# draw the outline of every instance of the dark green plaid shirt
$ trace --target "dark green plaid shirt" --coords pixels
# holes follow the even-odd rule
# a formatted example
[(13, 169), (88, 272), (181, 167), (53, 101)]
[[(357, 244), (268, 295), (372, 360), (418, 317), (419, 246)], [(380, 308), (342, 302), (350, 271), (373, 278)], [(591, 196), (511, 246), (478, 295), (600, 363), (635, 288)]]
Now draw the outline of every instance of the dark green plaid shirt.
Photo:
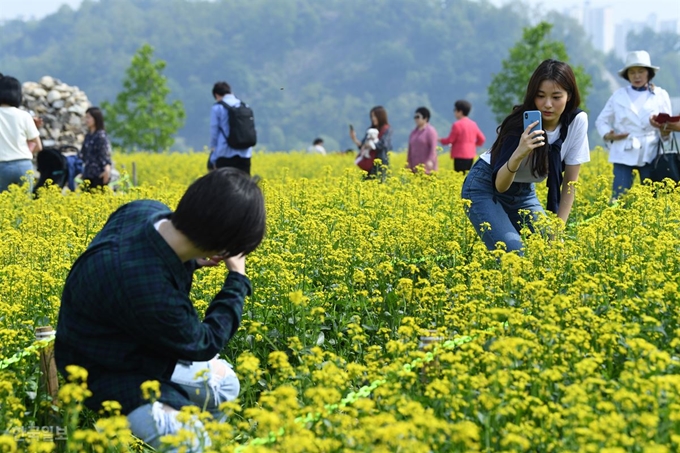
[(221, 291), (215, 296), (201, 321), (189, 297), (193, 273), (196, 268), (195, 261), (183, 263), (154, 227), (154, 223), (170, 216), (171, 211), (161, 203), (144, 199), (124, 205), (111, 215), (103, 229), (74, 264), (64, 286), (57, 328), (55, 351), (57, 365), (63, 376), (67, 365), (74, 364), (89, 370), (88, 385), (94, 395), (86, 401), (88, 407), (97, 410), (103, 401), (114, 400), (120, 402), (124, 415), (145, 403), (139, 385), (148, 380), (158, 380), (162, 384), (160, 401), (177, 409), (191, 403), (184, 391), (170, 380), (177, 360), (208, 361), (220, 352), (239, 327), (245, 296), (251, 293), (251, 282), (241, 274), (229, 272)]

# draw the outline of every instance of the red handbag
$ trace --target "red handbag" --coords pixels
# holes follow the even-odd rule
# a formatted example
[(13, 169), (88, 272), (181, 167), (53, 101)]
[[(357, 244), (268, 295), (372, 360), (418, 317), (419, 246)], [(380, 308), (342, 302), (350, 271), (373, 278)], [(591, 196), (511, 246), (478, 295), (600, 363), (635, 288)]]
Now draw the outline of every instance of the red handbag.
[(375, 150), (370, 150), (368, 158), (364, 157), (361, 155), (355, 160), (355, 164), (360, 168), (365, 171), (369, 171), (373, 168), (375, 159), (377, 154)]

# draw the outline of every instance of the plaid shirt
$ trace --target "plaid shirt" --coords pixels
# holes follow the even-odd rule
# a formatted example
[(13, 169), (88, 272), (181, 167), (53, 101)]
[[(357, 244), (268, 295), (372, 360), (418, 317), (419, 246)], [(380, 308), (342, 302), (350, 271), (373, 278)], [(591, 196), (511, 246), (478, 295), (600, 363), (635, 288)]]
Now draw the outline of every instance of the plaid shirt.
[(148, 380), (158, 380), (161, 384), (160, 401), (178, 409), (191, 403), (183, 389), (170, 381), (177, 360), (208, 361), (217, 355), (236, 331), (240, 323), (244, 299), (251, 291), (250, 281), (241, 274), (229, 272), (221, 291), (214, 297), (201, 323), (189, 295), (196, 263), (192, 261), (183, 263), (154, 227), (154, 222), (170, 216), (171, 211), (160, 202), (145, 200), (126, 204), (111, 215), (103, 229), (74, 264), (65, 283), (59, 315), (55, 346), (56, 361), (60, 372), (66, 376), (65, 367), (71, 363), (89, 370), (88, 385), (93, 394), (85, 403), (96, 411), (104, 400), (114, 400), (120, 402), (124, 415), (145, 403), (139, 385)]

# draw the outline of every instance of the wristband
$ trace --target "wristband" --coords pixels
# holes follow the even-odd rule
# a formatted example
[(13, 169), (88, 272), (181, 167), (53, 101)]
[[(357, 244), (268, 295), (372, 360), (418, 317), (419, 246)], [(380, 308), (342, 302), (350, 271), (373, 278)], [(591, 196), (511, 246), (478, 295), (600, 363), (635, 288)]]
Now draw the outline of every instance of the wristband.
[(510, 169), (509, 165), (509, 161), (507, 161), (506, 164), (506, 166), (509, 172), (513, 174), (517, 173), (519, 171), (519, 167), (517, 170), (513, 171)]

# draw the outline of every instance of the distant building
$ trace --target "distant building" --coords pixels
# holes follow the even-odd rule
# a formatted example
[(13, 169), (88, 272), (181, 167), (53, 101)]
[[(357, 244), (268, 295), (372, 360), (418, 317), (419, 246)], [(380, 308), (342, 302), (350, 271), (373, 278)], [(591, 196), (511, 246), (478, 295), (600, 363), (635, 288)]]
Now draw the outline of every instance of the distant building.
[(629, 20), (614, 25), (614, 11), (612, 7), (602, 7), (592, 8), (590, 2), (586, 0), (582, 5), (576, 5), (562, 9), (563, 14), (576, 20), (584, 29), (594, 47), (602, 52), (607, 53), (613, 50), (617, 56), (624, 58), (627, 52), (634, 49), (628, 49), (626, 45), (627, 36), (630, 32), (641, 33), (645, 28), (649, 28), (655, 32), (668, 32), (680, 34), (680, 19), (659, 20), (657, 14), (649, 14), (646, 19), (634, 22)]
[(589, 37), (594, 47), (602, 52), (607, 53), (614, 49), (615, 45), (614, 39), (615, 33), (615, 28), (613, 20), (613, 9), (610, 7), (590, 8), (587, 1), (584, 10), (584, 28)]
[(676, 19), (670, 20), (660, 21), (658, 25), (658, 32), (668, 32), (673, 33), (680, 34), (680, 22)]
[[(623, 59), (628, 51), (626, 42), (628, 34), (631, 32), (640, 33), (644, 29), (646, 24), (643, 22), (632, 22), (627, 20), (622, 23), (618, 24), (615, 29), (615, 34), (614, 38), (615, 42), (615, 48), (614, 48), (616, 55)], [(633, 51), (638, 49), (629, 49)]]

